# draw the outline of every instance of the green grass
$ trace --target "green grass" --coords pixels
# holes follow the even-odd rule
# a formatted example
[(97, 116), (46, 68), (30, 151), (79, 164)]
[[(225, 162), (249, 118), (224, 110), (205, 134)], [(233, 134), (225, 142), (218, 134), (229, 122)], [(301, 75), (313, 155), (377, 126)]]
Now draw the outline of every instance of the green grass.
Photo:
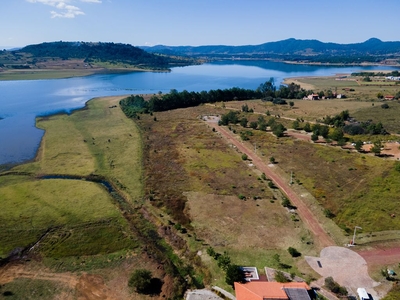
[(123, 231), (129, 232), (127, 225), (105, 190), (95, 183), (75, 180), (33, 180), (21, 179), (14, 176), (2, 176), (0, 180), (0, 197), (2, 201), (2, 208), (0, 212), (0, 218), (2, 222), (0, 226), (0, 256), (4, 257), (16, 247), (25, 247), (34, 242), (49, 228), (55, 228), (44, 238), (42, 251), (50, 256), (61, 256), (106, 253), (111, 251), (115, 251), (134, 244), (129, 235)]
[(127, 197), (136, 201), (140, 201), (143, 193), (142, 186), (142, 144), (139, 131), (135, 123), (131, 120), (126, 118), (119, 107), (110, 107), (118, 104), (118, 100), (123, 97), (110, 97), (92, 100), (88, 103), (86, 109), (76, 111), (69, 115), (63, 114), (37, 119), (37, 125), (46, 130), (44, 138), (39, 151), (38, 158), (36, 162), (15, 167), (15, 171), (27, 171), (39, 174), (63, 174), (84, 175), (95, 174), (105, 176), (111, 182), (118, 186)]
[(355, 118), (360, 121), (364, 121), (371, 120), (376, 123), (381, 122), (386, 130), (392, 133), (400, 134), (400, 103), (397, 101), (386, 101), (390, 108), (386, 109), (381, 108), (381, 103), (375, 103), (374, 107), (372, 105), (368, 107), (351, 114)]

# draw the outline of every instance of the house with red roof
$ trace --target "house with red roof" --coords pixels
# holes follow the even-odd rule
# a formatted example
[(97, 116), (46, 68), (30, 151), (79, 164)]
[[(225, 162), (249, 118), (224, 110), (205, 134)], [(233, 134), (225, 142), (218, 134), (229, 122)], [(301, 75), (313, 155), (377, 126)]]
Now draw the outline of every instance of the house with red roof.
[(237, 300), (311, 300), (312, 298), (313, 292), (309, 286), (304, 282), (293, 282), (285, 283), (262, 281), (251, 281), (246, 283), (239, 283), (235, 282), (234, 285)]

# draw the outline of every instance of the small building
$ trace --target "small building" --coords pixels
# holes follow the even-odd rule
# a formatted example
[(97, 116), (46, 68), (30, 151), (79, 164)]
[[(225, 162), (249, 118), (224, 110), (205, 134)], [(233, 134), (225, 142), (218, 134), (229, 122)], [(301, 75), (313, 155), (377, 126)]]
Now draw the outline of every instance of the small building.
[(357, 291), (358, 296), (360, 300), (370, 300), (369, 294), (367, 292), (365, 288), (358, 288)]
[(312, 100), (319, 100), (319, 95), (317, 94), (311, 94), (307, 96), (307, 99)]
[(386, 100), (393, 100), (395, 97), (391, 95), (385, 95), (384, 98)]

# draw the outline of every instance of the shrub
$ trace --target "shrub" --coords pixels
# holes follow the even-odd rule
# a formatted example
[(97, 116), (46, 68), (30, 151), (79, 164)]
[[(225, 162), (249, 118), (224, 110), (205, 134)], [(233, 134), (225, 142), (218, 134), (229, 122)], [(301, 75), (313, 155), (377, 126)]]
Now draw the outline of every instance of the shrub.
[(247, 160), (248, 158), (248, 156), (246, 154), (242, 154), (241, 158), (242, 156), (242, 160)]
[(151, 282), (152, 276), (151, 272), (145, 269), (139, 269), (134, 271), (130, 278), (128, 282), (128, 286), (133, 288), (139, 293), (145, 294), (146, 293), (150, 290), (151, 286)]
[(348, 293), (347, 289), (346, 288), (341, 286), (336, 282), (334, 281), (332, 277), (329, 277), (325, 278), (325, 286), (332, 292), (338, 295), (342, 296), (346, 296)]
[(289, 254), (293, 257), (297, 257), (301, 256), (301, 253), (296, 249), (292, 247), (289, 247), (288, 250)]
[(275, 274), (275, 279), (277, 282), (284, 283), (292, 281), (286, 277), (282, 271), (277, 271)]

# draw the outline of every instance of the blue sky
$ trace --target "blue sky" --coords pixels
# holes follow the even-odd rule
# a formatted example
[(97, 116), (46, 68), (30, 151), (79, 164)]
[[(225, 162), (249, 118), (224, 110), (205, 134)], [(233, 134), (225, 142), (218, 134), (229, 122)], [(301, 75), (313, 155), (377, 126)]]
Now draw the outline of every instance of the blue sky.
[(399, 20), (400, 0), (231, 0), (0, 0), (0, 48), (17, 47), (51, 41), (80, 41), (128, 43), (136, 46), (161, 44), (168, 45), (253, 45), (290, 38), (305, 39), (315, 39), (325, 42), (347, 43), (362, 42), (372, 37), (376, 37), (384, 41), (400, 40)]

